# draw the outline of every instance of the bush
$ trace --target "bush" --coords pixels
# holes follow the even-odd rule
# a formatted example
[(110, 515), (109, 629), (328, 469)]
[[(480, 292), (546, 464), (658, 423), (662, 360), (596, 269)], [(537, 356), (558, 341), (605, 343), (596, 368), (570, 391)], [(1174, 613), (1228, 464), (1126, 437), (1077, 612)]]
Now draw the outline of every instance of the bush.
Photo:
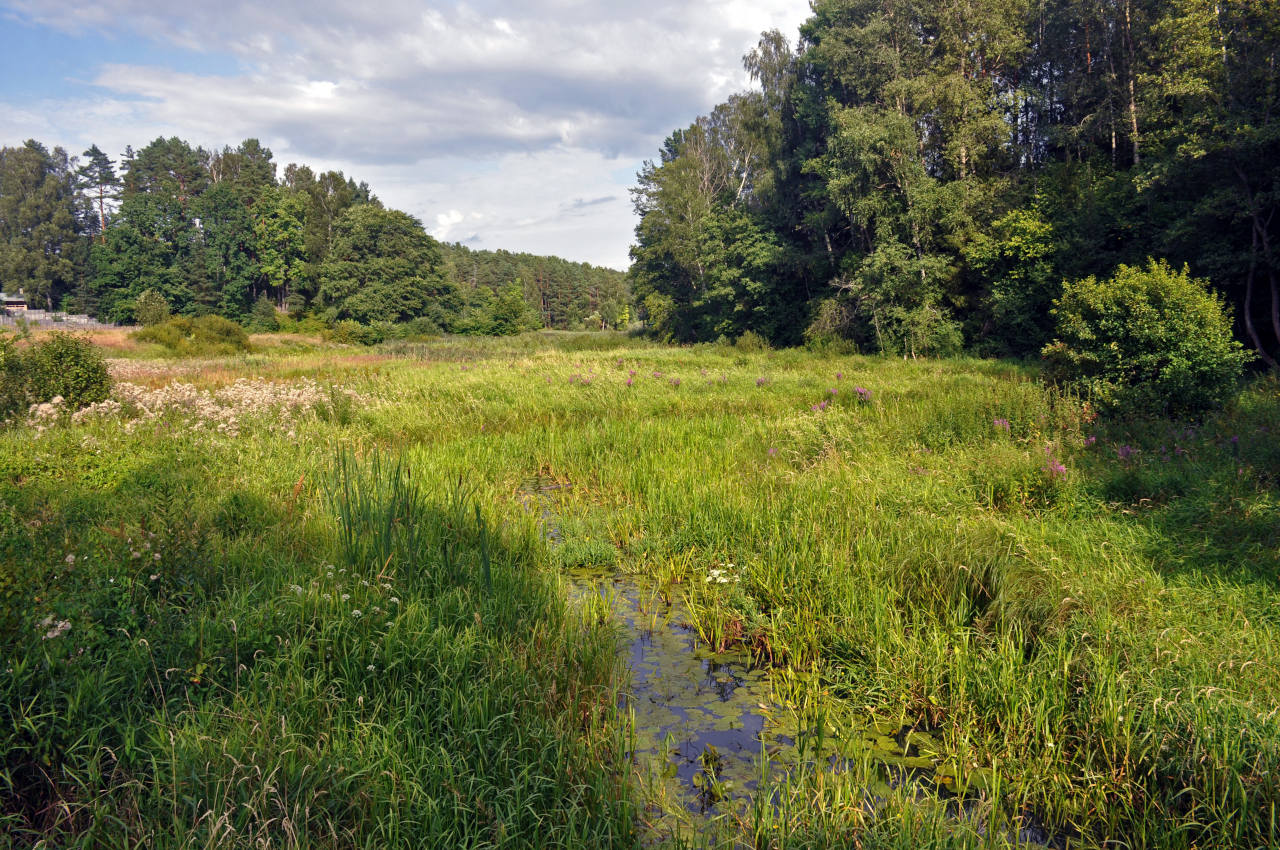
[(264, 294), (258, 298), (250, 312), (249, 323), (250, 328), (256, 332), (275, 332), (280, 328), (276, 309), (274, 304), (270, 298)]
[(353, 320), (346, 319), (335, 322), (327, 335), (330, 341), (340, 344), (373, 346), (385, 340), (385, 333), (381, 328), (363, 325)]
[(132, 334), (132, 339), (159, 344), (177, 356), (211, 356), (233, 354), (250, 350), (248, 334), (236, 323), (217, 315), (206, 315), (198, 318), (176, 317), (162, 324), (146, 327)]
[(110, 391), (111, 383), (106, 364), (97, 348), (87, 339), (58, 331), (49, 335), (21, 355), (25, 364), (27, 396), (31, 403), (47, 402), (58, 396), (63, 398), (68, 409), (75, 410), (106, 399)]
[(439, 337), (443, 332), (439, 325), (430, 318), (423, 316), (395, 325), (393, 338), (403, 340), (419, 340), (430, 338)]
[(144, 327), (161, 324), (170, 318), (170, 310), (168, 302), (162, 295), (151, 289), (146, 289), (135, 299), (134, 312), (135, 320)]
[(858, 354), (857, 343), (851, 338), (855, 322), (854, 309), (852, 303), (842, 299), (828, 298), (819, 302), (812, 319), (803, 334), (806, 346), (813, 351), (831, 354)]
[(27, 372), (26, 365), (13, 337), (0, 332), (0, 422), (23, 410), (28, 403), (27, 392)]
[(736, 349), (741, 352), (748, 353), (757, 353), (769, 351), (771, 347), (768, 341), (761, 335), (751, 330), (747, 330), (738, 337), (734, 344)]
[(1114, 414), (1184, 414), (1219, 406), (1231, 396), (1247, 359), (1239, 343), (1232, 338), (1230, 316), (1221, 299), (1209, 290), (1206, 282), (1191, 278), (1187, 267), (1178, 272), (1162, 260), (1149, 260), (1146, 269), (1121, 265), (1110, 280), (1100, 281), (1093, 277), (1067, 284), (1053, 311), (1057, 321), (1056, 340), (1043, 349), (1048, 377), (1086, 391), (1099, 407)]

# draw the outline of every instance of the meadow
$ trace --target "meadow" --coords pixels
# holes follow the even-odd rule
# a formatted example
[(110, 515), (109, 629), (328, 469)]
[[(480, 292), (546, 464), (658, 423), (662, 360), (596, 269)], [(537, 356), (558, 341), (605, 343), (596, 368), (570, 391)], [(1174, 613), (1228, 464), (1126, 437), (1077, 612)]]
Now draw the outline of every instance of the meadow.
[[(53, 407), (0, 432), (0, 847), (1001, 847), (1280, 847), (1280, 382), (1257, 378), (1223, 410), (1196, 422), (1106, 422), (1017, 363), (971, 360), (906, 360), (711, 346), (664, 348), (615, 335), (531, 334), (507, 340), (461, 339), (354, 349), (287, 337), (259, 338), (255, 354), (174, 361), (112, 338), (113, 399), (76, 414)], [(720, 664), (764, 730), (750, 778), (721, 770), (718, 752), (671, 754), (618, 646), (678, 634), (691, 677)]]

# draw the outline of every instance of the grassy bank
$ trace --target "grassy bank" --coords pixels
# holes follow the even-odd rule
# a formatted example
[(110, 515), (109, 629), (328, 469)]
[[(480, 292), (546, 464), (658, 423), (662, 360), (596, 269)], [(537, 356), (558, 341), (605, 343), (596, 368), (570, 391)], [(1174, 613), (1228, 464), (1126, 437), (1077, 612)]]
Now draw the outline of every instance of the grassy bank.
[[(1013, 365), (658, 348), (570, 335), (393, 346), (381, 351), (275, 349), (206, 363), (134, 360), (116, 364), (121, 409), (0, 433), (0, 593), (4, 593), (0, 801), (6, 841), (74, 846), (632, 846), (641, 839), (764, 846), (991, 846), (1037, 836), (1073, 846), (1234, 847), (1280, 844), (1279, 507), (1280, 387), (1262, 381), (1209, 422), (1105, 426)], [(616, 568), (682, 601), (706, 644), (749, 651), (769, 671), (778, 711), (800, 739), (797, 753), (781, 756), (752, 810), (720, 813), (710, 826), (632, 775), (609, 622), (566, 605), (559, 574), (581, 567)], [(884, 784), (886, 765), (862, 746), (871, 726), (928, 766), (923, 781)], [(529, 509), (529, 477), (559, 482), (553, 518)], [(712, 570), (731, 571), (735, 582), (706, 581)]]

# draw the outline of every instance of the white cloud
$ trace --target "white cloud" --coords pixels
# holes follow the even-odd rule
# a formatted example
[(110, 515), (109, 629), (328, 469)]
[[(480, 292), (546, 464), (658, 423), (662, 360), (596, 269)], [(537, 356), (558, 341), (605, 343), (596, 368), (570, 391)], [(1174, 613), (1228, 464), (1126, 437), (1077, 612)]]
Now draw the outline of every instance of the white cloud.
[[(363, 5), (335, 1), (174, 5), (153, 0), (0, 0), (18, 19), (74, 33), (148, 39), (203, 53), (235, 55), (241, 72), (216, 77), (135, 64), (98, 67), (82, 97), (41, 103), (12, 102), (0, 117), (0, 142), (11, 143), (32, 136), (79, 151), (93, 141), (115, 152), (165, 134), (213, 147), (256, 136), (275, 150), (277, 160), (338, 167), (368, 183), (387, 202), (416, 214), (446, 238), (477, 237), (478, 245), (545, 252), (623, 266), (634, 223), (621, 173), (633, 173), (666, 135), (748, 83), (739, 61), (764, 29), (776, 27), (791, 35), (809, 12), (806, 0), (730, 0), (591, 3), (580, 0), (478, 0), (424, 4), (402, 0)], [(616, 199), (576, 208), (575, 200)]]

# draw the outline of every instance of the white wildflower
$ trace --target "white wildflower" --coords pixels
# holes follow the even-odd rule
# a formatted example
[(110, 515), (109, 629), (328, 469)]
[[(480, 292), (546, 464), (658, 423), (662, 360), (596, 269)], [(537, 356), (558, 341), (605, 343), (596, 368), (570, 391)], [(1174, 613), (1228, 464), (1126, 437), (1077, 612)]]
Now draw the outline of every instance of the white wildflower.
[(43, 637), (44, 641), (57, 638), (65, 634), (71, 627), (71, 623), (66, 620), (55, 622), (46, 632)]

